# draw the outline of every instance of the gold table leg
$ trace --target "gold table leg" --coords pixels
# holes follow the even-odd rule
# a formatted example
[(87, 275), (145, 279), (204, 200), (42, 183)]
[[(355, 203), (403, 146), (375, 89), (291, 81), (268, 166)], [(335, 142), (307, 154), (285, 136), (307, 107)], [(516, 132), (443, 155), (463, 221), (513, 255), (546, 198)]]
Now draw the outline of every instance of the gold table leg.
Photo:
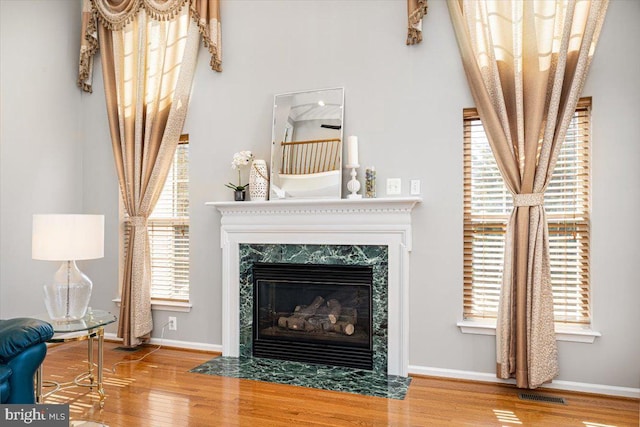
[(91, 390), (94, 382), (94, 375), (93, 352), (93, 333), (90, 333), (87, 341), (88, 353), (88, 378), (90, 385)]
[(105, 403), (106, 398), (103, 387), (103, 348), (104, 334), (104, 330), (105, 329), (101, 328), (97, 331), (98, 339), (98, 392), (100, 396), (100, 407), (103, 408)]
[[(66, 383), (59, 383), (52, 381), (43, 381), (42, 364), (38, 369), (35, 376), (36, 398), (36, 403), (43, 403), (46, 397), (57, 391), (76, 386), (83, 387), (87, 387), (99, 394), (99, 403), (101, 410), (104, 406), (106, 397), (103, 385), (103, 365), (104, 361), (103, 356), (104, 328), (100, 327), (96, 329), (89, 329), (87, 335), (69, 341), (87, 340), (87, 354), (88, 358), (87, 371), (78, 375), (74, 380)], [(94, 364), (94, 351), (93, 340), (98, 337), (98, 353), (97, 368)], [(46, 383), (47, 388), (50, 385), (56, 388), (44, 394), (42, 390)], [(95, 369), (97, 369), (97, 382), (96, 380)], [(60, 342), (70, 342), (65, 340)]]
[(43, 383), (42, 385), (43, 371), (43, 364), (41, 363), (37, 370), (35, 375), (36, 379), (35, 384), (36, 382), (36, 403), (41, 404), (43, 403), (42, 391)]

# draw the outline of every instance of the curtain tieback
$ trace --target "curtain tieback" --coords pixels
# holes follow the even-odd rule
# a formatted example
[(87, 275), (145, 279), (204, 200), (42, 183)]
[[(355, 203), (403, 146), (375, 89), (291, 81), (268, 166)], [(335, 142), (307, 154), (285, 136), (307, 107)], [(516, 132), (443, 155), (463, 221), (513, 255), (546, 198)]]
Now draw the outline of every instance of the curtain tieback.
[(129, 218), (130, 224), (135, 227), (147, 226), (147, 218), (144, 216), (132, 216), (130, 217)]
[(514, 207), (527, 206), (540, 206), (544, 204), (544, 193), (529, 193), (525, 194), (513, 194), (513, 203)]

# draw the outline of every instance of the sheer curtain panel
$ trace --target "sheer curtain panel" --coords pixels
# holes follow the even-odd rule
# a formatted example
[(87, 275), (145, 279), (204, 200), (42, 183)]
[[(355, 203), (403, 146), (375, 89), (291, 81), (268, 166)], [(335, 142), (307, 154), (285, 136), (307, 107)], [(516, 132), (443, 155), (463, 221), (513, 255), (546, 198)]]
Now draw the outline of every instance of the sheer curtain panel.
[(158, 1), (94, 0), (92, 16), (97, 17), (97, 33), (101, 53), (107, 112), (116, 168), (123, 201), (131, 228), (125, 258), (118, 332), (125, 346), (133, 346), (145, 341), (152, 329), (150, 284), (151, 280), (150, 250), (147, 221), (160, 195), (178, 143), (186, 115), (199, 42), (200, 27), (190, 16), (189, 2), (184, 0)]
[(497, 361), (497, 376), (501, 378), (515, 378), (518, 388), (535, 388), (557, 376), (558, 368), (550, 271), (549, 236), (544, 207), (544, 194), (554, 170), (562, 142), (579, 100), (608, 4), (607, 0), (558, 1), (548, 0), (512, 1), (448, 0), (449, 9), (470, 89), (499, 169), (507, 187), (513, 196), (513, 210), (507, 225), (504, 260), (504, 268), (496, 331)]

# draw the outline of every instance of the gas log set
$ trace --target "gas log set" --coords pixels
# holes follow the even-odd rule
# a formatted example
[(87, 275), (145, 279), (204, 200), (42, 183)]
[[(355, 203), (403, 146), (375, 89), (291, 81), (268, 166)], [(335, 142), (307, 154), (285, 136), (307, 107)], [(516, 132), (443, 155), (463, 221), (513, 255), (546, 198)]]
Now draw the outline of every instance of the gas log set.
[(345, 307), (337, 298), (330, 298), (326, 299), (321, 296), (316, 296), (310, 304), (306, 305), (297, 305), (292, 313), (285, 316), (279, 316), (277, 323), (279, 328), (298, 331), (315, 332), (334, 332), (350, 336), (354, 334), (357, 323), (357, 309), (353, 307)]
[(372, 301), (372, 267), (339, 265), (254, 263), (253, 268), (254, 292), (252, 353), (254, 357), (286, 360), (337, 366), (344, 366), (371, 370), (373, 365)]

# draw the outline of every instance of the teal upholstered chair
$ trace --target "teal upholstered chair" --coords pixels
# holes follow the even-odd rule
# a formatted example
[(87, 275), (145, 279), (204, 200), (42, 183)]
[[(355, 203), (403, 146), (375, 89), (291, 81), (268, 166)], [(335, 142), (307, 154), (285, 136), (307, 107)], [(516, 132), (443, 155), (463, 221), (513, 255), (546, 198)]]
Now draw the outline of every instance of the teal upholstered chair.
[(15, 318), (7, 320), (0, 320), (0, 403), (7, 404), (22, 404), (35, 403), (34, 375), (46, 356), (46, 341), (50, 339), (54, 333), (52, 326), (48, 323), (40, 320), (27, 318)]

